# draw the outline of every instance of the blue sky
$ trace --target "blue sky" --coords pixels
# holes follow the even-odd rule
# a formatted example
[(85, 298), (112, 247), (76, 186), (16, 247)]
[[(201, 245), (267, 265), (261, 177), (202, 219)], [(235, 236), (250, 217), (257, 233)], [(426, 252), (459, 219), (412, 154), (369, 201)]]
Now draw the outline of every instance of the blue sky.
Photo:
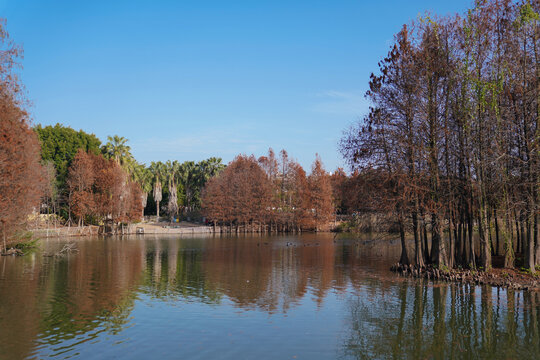
[(25, 48), (22, 77), (32, 104), (33, 121), (45, 125), (59, 123), (96, 134), (102, 140), (113, 133), (128, 138), (134, 155), (139, 161), (147, 163), (154, 160), (198, 160), (217, 155), (228, 162), (238, 153), (261, 155), (270, 147), (277, 151), (284, 148), (308, 169), (318, 152), (329, 171), (344, 164), (336, 146), (344, 129), (364, 115), (368, 105), (363, 97), (371, 73), (377, 69), (377, 62), (386, 55), (394, 35), (402, 26), (427, 11), (439, 14), (462, 12), (472, 3), (468, 0), (308, 1), (141, 1), (82, 1), (0, 0), (0, 17), (6, 18), (11, 37)]

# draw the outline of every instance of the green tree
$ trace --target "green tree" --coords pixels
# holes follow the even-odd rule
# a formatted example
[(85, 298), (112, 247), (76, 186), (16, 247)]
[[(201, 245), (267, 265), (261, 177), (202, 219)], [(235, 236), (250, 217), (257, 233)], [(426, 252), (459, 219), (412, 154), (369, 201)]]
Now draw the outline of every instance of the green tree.
[(102, 147), (102, 152), (106, 158), (113, 159), (125, 169), (134, 160), (132, 155), (130, 146), (127, 145), (128, 139), (116, 135), (112, 136), (107, 137), (108, 142)]
[(168, 189), (169, 195), (168, 202), (167, 211), (171, 219), (178, 214), (178, 201), (177, 178), (178, 172), (180, 168), (180, 162), (176, 161), (167, 161), (165, 165), (166, 167), (166, 173), (168, 185)]
[(43, 162), (47, 162), (52, 161), (55, 167), (57, 174), (57, 185), (61, 190), (65, 190), (65, 184), (69, 167), (79, 149), (81, 149), (86, 152), (99, 153), (101, 142), (94, 134), (89, 134), (81, 130), (77, 131), (69, 127), (64, 126), (59, 123), (54, 126), (45, 126), (37, 125), (34, 129), (38, 136), (41, 146), (41, 155)]
[(131, 166), (129, 171), (127, 172), (131, 174), (132, 179), (140, 185), (142, 194), (141, 196), (142, 204), (143, 209), (142, 214), (144, 217), (144, 210), (147, 205), (148, 195), (152, 190), (153, 175), (149, 168), (147, 168), (142, 164), (140, 164), (135, 161), (131, 162)]

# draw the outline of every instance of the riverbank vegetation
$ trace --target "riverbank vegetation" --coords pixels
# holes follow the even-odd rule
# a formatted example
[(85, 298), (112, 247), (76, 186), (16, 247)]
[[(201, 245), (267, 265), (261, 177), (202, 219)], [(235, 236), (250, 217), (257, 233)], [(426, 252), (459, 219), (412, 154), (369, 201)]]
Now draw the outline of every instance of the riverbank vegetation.
[[(390, 213), (397, 219), (402, 241), (401, 263), (422, 267), (428, 263), (441, 267), (463, 267), (491, 269), (493, 255), (504, 256), (504, 267), (514, 267), (516, 255), (521, 255), (520, 264), (532, 272), (540, 262), (540, 243), (538, 237), (540, 174), (540, 60), (540, 1), (491, 0), (475, 2), (474, 7), (462, 15), (442, 17), (426, 16), (403, 28), (396, 36), (388, 56), (380, 61), (378, 73), (372, 75), (366, 97), (371, 101), (371, 109), (366, 119), (347, 131), (340, 144), (342, 154), (372, 191), (364, 191), (364, 201), (379, 212)], [(406, 231), (414, 237), (414, 246), (410, 250), (405, 239)]]
[(74, 159), (69, 169), (67, 181), (69, 196), (70, 211), (79, 222), (79, 227), (87, 219), (95, 223), (104, 223), (109, 221), (113, 224), (140, 221), (143, 215), (142, 198), (142, 193), (140, 185), (131, 179), (115, 160), (107, 159), (101, 156), (79, 150)]
[[(71, 225), (93, 224), (97, 225), (115, 219), (121, 222), (140, 221), (144, 215), (166, 215), (169, 220), (181, 215), (188, 216), (193, 214), (200, 217), (201, 200), (200, 195), (207, 180), (224, 168), (220, 158), (211, 158), (198, 162), (188, 161), (181, 163), (177, 161), (153, 162), (147, 166), (136, 161), (126, 139), (117, 135), (108, 137), (108, 141), (104, 145), (95, 135), (58, 125), (43, 127), (39, 125), (34, 128), (40, 139), (42, 163), (48, 168), (46, 182), (48, 191), (43, 195), (41, 211), (55, 216), (61, 223)], [(115, 201), (116, 210), (105, 204), (110, 201), (122, 199), (122, 205)], [(106, 193), (111, 197), (95, 196), (99, 193)], [(103, 211), (107, 208), (113, 212), (107, 214)], [(105, 176), (104, 173), (114, 174), (114, 177)], [(137, 199), (136, 205), (133, 199)]]
[(296, 232), (304, 230), (317, 230), (333, 218), (334, 210), (330, 177), (324, 169), (321, 159), (317, 156), (309, 177), (298, 162), (290, 159), (286, 151), (282, 150), (278, 159), (271, 148), (267, 155), (257, 159), (253, 156), (238, 155), (220, 175), (210, 179), (203, 196), (203, 206), (209, 220), (215, 225), (235, 227), (237, 232), (239, 226), (252, 231), (265, 232)]

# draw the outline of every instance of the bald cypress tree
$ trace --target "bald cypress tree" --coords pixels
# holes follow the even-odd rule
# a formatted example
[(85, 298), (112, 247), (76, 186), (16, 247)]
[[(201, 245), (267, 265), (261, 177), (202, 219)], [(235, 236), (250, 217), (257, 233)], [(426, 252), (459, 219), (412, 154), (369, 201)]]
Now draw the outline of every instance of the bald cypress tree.
[(28, 114), (25, 109), (25, 100), (21, 97), (22, 89), (14, 69), (22, 50), (11, 41), (5, 27), (5, 21), (0, 21), (0, 200), (0, 229), (2, 240), (2, 248), (5, 250), (13, 233), (23, 225), (32, 211), (37, 208), (42, 190), (43, 169), (40, 164), (39, 145), (36, 134), (30, 129)]

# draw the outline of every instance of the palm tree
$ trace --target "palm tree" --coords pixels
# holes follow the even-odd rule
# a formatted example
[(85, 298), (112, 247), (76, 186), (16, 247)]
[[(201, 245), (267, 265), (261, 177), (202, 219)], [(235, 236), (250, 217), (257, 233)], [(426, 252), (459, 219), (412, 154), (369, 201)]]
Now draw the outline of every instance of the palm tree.
[(192, 161), (186, 161), (179, 166), (177, 173), (182, 184), (184, 188), (185, 196), (185, 206), (188, 212), (189, 210), (190, 212), (192, 203), (194, 186), (194, 181), (196, 168), (196, 164)]
[(168, 179), (169, 200), (168, 203), (168, 213), (172, 220), (173, 216), (178, 213), (178, 196), (177, 185), (176, 181), (177, 175), (180, 165), (177, 161), (167, 161), (166, 164)]
[(125, 158), (122, 162), (121, 166), (130, 176), (133, 180), (137, 181), (140, 176), (141, 168), (144, 169), (144, 165), (138, 163), (135, 159), (131, 157), (132, 158)]
[(162, 185), (161, 181), (166, 173), (166, 165), (161, 162), (152, 162), (149, 169), (154, 177), (153, 194), (154, 199), (156, 202), (157, 214), (157, 218), (159, 222), (159, 204), (162, 199)]
[(160, 207), (159, 209), (159, 204), (162, 199), (162, 188), (160, 180), (157, 178), (154, 184), (153, 191), (153, 196), (156, 202), (156, 205), (157, 217), (159, 223), (159, 213)]
[(131, 173), (133, 180), (137, 182), (140, 186), (142, 191), (141, 198), (143, 209), (142, 214), (144, 218), (144, 210), (146, 207), (148, 198), (148, 194), (152, 191), (152, 185), (153, 175), (150, 169), (141, 164), (135, 163), (137, 165), (132, 168)]
[(221, 163), (222, 159), (213, 157), (206, 160), (200, 161), (197, 165), (197, 179), (198, 185), (202, 188), (210, 178), (215, 176), (225, 168), (225, 165)]
[(113, 136), (107, 136), (108, 142), (102, 147), (105, 157), (115, 159), (115, 161), (123, 167), (129, 160), (134, 159), (130, 152), (131, 148), (127, 145), (128, 139), (115, 135)]

